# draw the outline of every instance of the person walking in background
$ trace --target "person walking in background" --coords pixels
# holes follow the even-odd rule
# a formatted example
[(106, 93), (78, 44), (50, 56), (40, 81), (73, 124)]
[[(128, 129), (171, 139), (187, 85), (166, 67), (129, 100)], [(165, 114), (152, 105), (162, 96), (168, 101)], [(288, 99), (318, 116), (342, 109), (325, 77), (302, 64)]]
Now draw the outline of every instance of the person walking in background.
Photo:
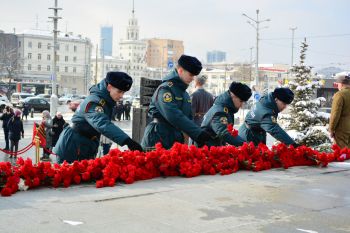
[(55, 116), (52, 121), (52, 146), (53, 148), (56, 144), (60, 135), (63, 130), (64, 127), (66, 123), (65, 120), (64, 120), (61, 112), (57, 112)]
[(9, 120), (8, 125), (10, 144), (10, 149), (12, 153), (10, 156), (11, 159), (13, 155), (15, 159), (17, 157), (18, 147), (19, 141), (21, 137), (24, 138), (24, 132), (23, 123), (21, 119), (21, 111), (17, 109), (14, 112), (14, 116)]
[(203, 119), (204, 116), (207, 112), (212, 106), (214, 102), (214, 99), (212, 95), (204, 89), (204, 86), (207, 80), (206, 76), (203, 75), (195, 78), (195, 83), (196, 91), (192, 93), (191, 98), (191, 103), (193, 118), (194, 122), (199, 126), (201, 126)]
[(3, 113), (0, 117), (0, 121), (1, 120), (3, 121), (3, 125), (2, 125), (4, 133), (5, 141), (6, 144), (5, 148), (2, 149), (7, 150), (9, 150), (9, 134), (8, 123), (10, 119), (14, 116), (13, 109), (11, 107), (7, 106), (6, 106)]
[(131, 103), (128, 101), (126, 101), (125, 105), (124, 103), (124, 108), (125, 120), (130, 120)]
[(50, 160), (50, 152), (52, 148), (52, 119), (50, 115), (49, 111), (46, 110), (42, 112), (42, 119), (41, 124), (43, 124), (45, 131), (46, 141), (46, 145), (44, 149), (43, 147), (43, 155), (41, 158), (41, 160), (46, 161)]
[(121, 121), (121, 118), (124, 111), (122, 101), (118, 101), (116, 105), (116, 114), (118, 121)]
[(332, 107), (329, 125), (329, 131), (330, 135), (334, 140), (337, 145), (342, 148), (350, 148), (350, 88), (350, 74), (340, 74), (336, 76), (336, 82), (338, 86), (338, 92), (334, 94), (332, 103)]
[(26, 102), (24, 102), (23, 105), (22, 112), (23, 110), (22, 115), (22, 120), (23, 120), (25, 116), (26, 119), (26, 121), (29, 114), (29, 104)]

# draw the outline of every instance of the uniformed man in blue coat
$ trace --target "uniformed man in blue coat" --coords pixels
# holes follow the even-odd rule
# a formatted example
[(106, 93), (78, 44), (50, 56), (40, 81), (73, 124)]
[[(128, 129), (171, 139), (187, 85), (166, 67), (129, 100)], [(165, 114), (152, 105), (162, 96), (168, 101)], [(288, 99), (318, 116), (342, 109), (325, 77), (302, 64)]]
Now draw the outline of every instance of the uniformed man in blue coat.
[(207, 143), (208, 146), (222, 146), (228, 144), (236, 146), (241, 146), (245, 141), (238, 135), (235, 137), (231, 135), (227, 128), (228, 124), (234, 124), (234, 116), (247, 100), (251, 97), (252, 93), (251, 89), (247, 85), (237, 82), (232, 82), (229, 88), (229, 90), (222, 94), (217, 97), (213, 105), (205, 115), (202, 124), (202, 128), (208, 128), (214, 138)]
[(177, 67), (173, 70), (164, 78), (162, 84), (157, 89), (153, 95), (149, 108), (148, 115), (152, 118), (152, 122), (147, 125), (142, 141), (143, 148), (147, 150), (152, 149), (159, 141), (165, 149), (170, 149), (175, 142), (184, 143), (184, 137), (183, 133), (185, 133), (201, 145), (210, 139), (210, 134), (203, 130), (197, 125), (192, 120), (191, 100), (189, 95), (186, 91), (189, 84), (193, 81), (194, 77), (200, 73), (202, 66), (200, 62), (197, 58), (185, 55), (183, 55), (179, 58)]
[(246, 115), (245, 122), (239, 129), (239, 136), (249, 142), (253, 142), (256, 146), (260, 143), (266, 144), (266, 132), (281, 142), (287, 145), (292, 145), (296, 147), (298, 146), (292, 138), (281, 128), (277, 122), (278, 113), (282, 111), (293, 101), (294, 97), (294, 93), (290, 89), (286, 88), (276, 88), (274, 91), (262, 97), (261, 98)]
[(123, 96), (126, 91), (130, 90), (132, 83), (132, 79), (128, 74), (121, 72), (108, 72), (105, 79), (104, 79), (98, 84), (90, 88), (90, 94), (79, 106), (72, 118), (72, 122), (71, 126), (66, 127), (61, 134), (53, 151), (58, 155), (58, 162), (61, 163), (65, 160), (70, 163), (77, 160), (88, 159), (95, 158), (98, 148), (101, 133), (116, 143), (123, 146), (127, 145), (130, 150), (138, 150), (142, 151), (142, 147), (138, 143), (134, 141), (124, 132), (118, 127), (111, 122), (112, 109), (115, 105)]

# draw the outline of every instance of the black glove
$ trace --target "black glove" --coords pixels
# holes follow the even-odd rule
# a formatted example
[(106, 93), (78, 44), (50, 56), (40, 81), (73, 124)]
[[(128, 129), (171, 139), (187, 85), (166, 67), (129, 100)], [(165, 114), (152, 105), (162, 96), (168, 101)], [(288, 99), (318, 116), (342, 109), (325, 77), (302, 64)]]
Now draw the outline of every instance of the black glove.
[(292, 143), (294, 144), (290, 144), (295, 148), (298, 148), (300, 145), (301, 147), (301, 145), (297, 143)]
[(200, 134), (197, 139), (197, 144), (198, 142), (199, 146), (203, 146), (205, 143), (211, 139), (212, 139), (211, 134), (209, 133), (205, 130), (203, 130)]
[(136, 150), (143, 152), (143, 149), (141, 145), (135, 141), (130, 138), (129, 138), (125, 141), (125, 145), (127, 145), (129, 149), (133, 151)]

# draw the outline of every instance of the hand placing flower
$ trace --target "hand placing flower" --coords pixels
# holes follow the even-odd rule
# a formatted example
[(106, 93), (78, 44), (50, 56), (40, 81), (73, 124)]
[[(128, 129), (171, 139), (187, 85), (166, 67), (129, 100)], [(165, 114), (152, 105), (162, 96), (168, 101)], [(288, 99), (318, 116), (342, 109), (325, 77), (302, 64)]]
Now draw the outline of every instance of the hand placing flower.
[(236, 130), (233, 126), (233, 124), (228, 124), (227, 129), (231, 135), (231, 136), (235, 137), (238, 136), (238, 130)]

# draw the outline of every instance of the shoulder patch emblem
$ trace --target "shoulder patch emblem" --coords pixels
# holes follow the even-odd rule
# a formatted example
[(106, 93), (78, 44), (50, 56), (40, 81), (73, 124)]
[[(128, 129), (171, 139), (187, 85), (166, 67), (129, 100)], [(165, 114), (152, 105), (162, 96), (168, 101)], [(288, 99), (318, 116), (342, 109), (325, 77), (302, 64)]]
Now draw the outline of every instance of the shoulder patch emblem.
[(105, 101), (104, 99), (101, 99), (99, 102), (100, 105), (103, 106), (104, 106), (106, 102)]
[(163, 95), (163, 101), (166, 102), (171, 102), (172, 100), (172, 94), (169, 92), (165, 92)]
[(103, 107), (101, 106), (96, 106), (95, 111), (95, 112), (102, 113), (104, 112)]
[(221, 117), (220, 120), (221, 123), (224, 124), (228, 124), (228, 120), (227, 117)]
[(275, 116), (271, 116), (271, 120), (273, 123), (277, 123), (277, 120)]
[(223, 109), (225, 113), (228, 113), (229, 112), (227, 107), (223, 107), (225, 108)]
[(172, 87), (173, 86), (173, 82), (170, 81), (167, 83), (169, 87)]

